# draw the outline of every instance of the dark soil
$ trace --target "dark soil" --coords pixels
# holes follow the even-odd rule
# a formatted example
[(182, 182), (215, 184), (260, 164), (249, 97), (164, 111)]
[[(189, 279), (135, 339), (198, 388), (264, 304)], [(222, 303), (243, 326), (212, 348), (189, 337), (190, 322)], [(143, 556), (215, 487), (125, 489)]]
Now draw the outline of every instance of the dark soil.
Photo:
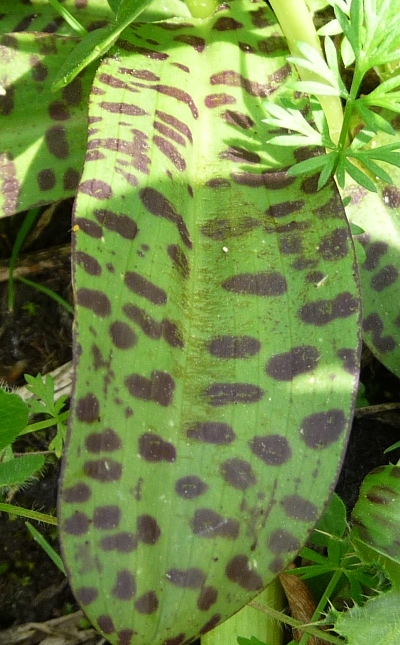
[[(76, 610), (77, 606), (63, 575), (31, 537), (22, 518), (11, 518), (2, 513), (0, 519), (0, 631), (28, 622), (40, 622), (50, 620)], [(46, 296), (23, 284), (16, 282), (16, 299), (13, 313), (7, 310), (7, 282), (4, 277), (0, 285), (0, 378), (13, 387), (24, 383), (23, 374), (45, 373), (70, 360), (72, 318), (65, 309)], [(350, 510), (357, 499), (359, 486), (364, 476), (377, 465), (397, 461), (400, 457), (400, 450), (384, 455), (384, 450), (400, 439), (400, 410), (383, 412), (376, 418), (370, 415), (355, 419), (349, 446), (337, 490)], [(72, 303), (70, 271), (69, 233), (71, 224), (71, 201), (58, 206), (47, 221), (38, 237), (31, 236), (23, 251), (24, 255), (17, 266), (22, 268), (25, 276), (51, 288)], [(44, 474), (23, 490), (14, 494), (10, 490), (3, 500), (43, 512), (55, 513), (59, 465), (55, 457), (49, 457)], [(366, 388), (370, 405), (400, 401), (400, 381), (379, 364), (366, 349), (363, 361), (362, 380)], [(22, 216), (0, 222), (0, 271), (2, 264), (6, 276), (9, 256)], [(19, 452), (30, 450), (42, 451), (47, 449), (49, 437), (39, 433), (25, 437), (13, 447)], [(57, 537), (55, 527), (39, 526), (40, 531), (57, 551)], [(41, 261), (46, 248), (44, 266)]]

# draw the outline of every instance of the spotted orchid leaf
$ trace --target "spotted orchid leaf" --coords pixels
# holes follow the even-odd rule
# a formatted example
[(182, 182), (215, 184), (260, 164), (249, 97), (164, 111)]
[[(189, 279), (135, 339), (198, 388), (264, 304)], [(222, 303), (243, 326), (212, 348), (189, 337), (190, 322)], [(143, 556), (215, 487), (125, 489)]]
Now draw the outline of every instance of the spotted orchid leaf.
[(262, 1), (236, 0), (205, 21), (183, 19), (131, 26), (98, 69), (90, 96), (88, 150), (74, 210), (74, 283), (76, 303), (74, 394), (60, 496), (59, 517), (63, 555), (72, 588), (91, 621), (110, 643), (121, 645), (181, 645), (217, 626), (262, 590), (298, 552), (324, 508), (336, 480), (352, 414), (358, 372), (360, 311), (354, 253), (347, 221), (333, 182), (317, 192), (315, 176), (301, 181), (280, 169), (293, 163), (290, 150), (267, 148), (262, 106), (267, 97), (272, 101), (293, 79), (271, 10)]
[[(3, 89), (0, 99), (0, 216), (9, 216), (26, 209), (43, 204), (49, 203), (74, 195), (83, 165), (86, 143), (88, 97), (95, 70), (93, 66), (62, 91), (51, 93), (52, 80), (59, 65), (59, 60), (70, 52), (76, 46), (76, 39), (44, 33), (16, 33), (3, 36), (0, 55), (5, 64), (0, 67), (0, 85)], [(35, 118), (29, 122), (31, 114)]]
[[(372, 194), (350, 180), (343, 195), (352, 199), (346, 209), (349, 219), (364, 231), (357, 237), (364, 247), (366, 255), (365, 260), (360, 265), (360, 275), (363, 310), (363, 339), (378, 360), (396, 375), (400, 377), (400, 275), (399, 271), (400, 257), (400, 169), (391, 165), (390, 170), (394, 185), (385, 184), (376, 179), (377, 192)], [(385, 145), (394, 139), (385, 133), (381, 133), (375, 137), (376, 145)], [(397, 125), (396, 138), (400, 136), (399, 130)], [(393, 119), (392, 126), (396, 126), (397, 120)]]

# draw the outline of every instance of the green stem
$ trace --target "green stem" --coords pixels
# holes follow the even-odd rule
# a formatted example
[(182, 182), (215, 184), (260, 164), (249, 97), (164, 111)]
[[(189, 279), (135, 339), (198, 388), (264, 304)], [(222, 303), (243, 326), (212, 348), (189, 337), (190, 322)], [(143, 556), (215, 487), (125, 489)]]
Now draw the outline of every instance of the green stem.
[[(342, 571), (339, 569), (335, 571), (335, 572), (322, 595), (314, 612), (310, 622), (314, 622), (319, 620), (322, 612), (325, 608), (326, 604), (328, 600), (332, 595), (342, 575)], [(307, 645), (309, 634), (304, 633), (298, 645)]]
[(55, 417), (31, 424), (30, 424), (21, 432), (20, 432), (18, 436), (22, 436), (23, 435), (41, 430), (54, 426), (67, 420), (69, 416), (69, 409), (56, 417)]
[(305, 625), (300, 621), (286, 615), (266, 605), (262, 605), (255, 601), (251, 601), (249, 604), (260, 611), (284, 623), (313, 635), (334, 645), (345, 645), (345, 641), (339, 637), (334, 636), (311, 625)]
[[(287, 41), (289, 49), (292, 55), (299, 56), (300, 54), (297, 43), (301, 42), (306, 43), (312, 47), (315, 51), (316, 55), (323, 58), (323, 54), (311, 15), (304, 0), (269, 0), (279, 22), (284, 35)], [(323, 108), (328, 124), (331, 139), (334, 143), (338, 142), (341, 130), (341, 126), (343, 119), (343, 113), (340, 98), (335, 96), (319, 96), (317, 97)], [(301, 79), (305, 81), (313, 80), (321, 82), (321, 78), (309, 70), (298, 67), (298, 72)]]
[(13, 313), (15, 302), (14, 271), (17, 260), (22, 246), (31, 227), (40, 213), (40, 208), (29, 210), (19, 230), (13, 247), (9, 265), (8, 294), (8, 311)]
[(74, 18), (66, 8), (62, 6), (58, 0), (48, 0), (53, 7), (64, 19), (80, 36), (84, 36), (88, 33), (84, 27)]
[(41, 292), (50, 297), (63, 307), (70, 313), (74, 316), (74, 309), (69, 303), (56, 293), (52, 290), (38, 283), (22, 277), (18, 277), (17, 279), (25, 284), (34, 288), (38, 291)]
[(4, 512), (8, 513), (12, 515), (16, 515), (57, 526), (57, 519), (51, 515), (45, 514), (35, 511), (23, 508), (10, 504), (0, 502), (0, 512)]
[(195, 18), (207, 18), (212, 15), (215, 10), (219, 4), (218, 0), (185, 0), (187, 6), (191, 14)]
[[(201, 645), (234, 645), (237, 641), (238, 636), (249, 639), (253, 636), (263, 643), (270, 645), (282, 645), (283, 633), (279, 623), (259, 611), (250, 604), (248, 604), (239, 611), (213, 630), (201, 637)], [(258, 601), (269, 606), (273, 606), (276, 610), (283, 609), (284, 605), (284, 594), (279, 580), (275, 579), (257, 598)]]

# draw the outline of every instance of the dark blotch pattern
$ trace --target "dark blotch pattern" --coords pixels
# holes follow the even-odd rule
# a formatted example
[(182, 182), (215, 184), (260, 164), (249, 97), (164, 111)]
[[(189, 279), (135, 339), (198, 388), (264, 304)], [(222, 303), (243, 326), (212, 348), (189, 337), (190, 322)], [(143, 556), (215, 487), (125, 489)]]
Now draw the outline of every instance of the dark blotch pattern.
[(55, 173), (51, 168), (41, 170), (37, 174), (37, 181), (40, 191), (46, 191), (50, 190), (55, 187), (57, 181)]
[(117, 481), (121, 478), (122, 470), (122, 466), (120, 463), (110, 459), (104, 458), (103, 459), (86, 461), (83, 468), (86, 475), (91, 478), (103, 483), (107, 483)]
[(112, 428), (108, 428), (102, 431), (89, 434), (85, 440), (85, 445), (88, 452), (97, 454), (102, 451), (107, 452), (112, 452), (121, 448), (121, 441), (119, 436)]
[(266, 367), (266, 373), (274, 379), (278, 381), (290, 381), (297, 376), (312, 371), (317, 367), (320, 355), (316, 347), (307, 345), (295, 347), (287, 352), (273, 356), (269, 361)]
[(118, 214), (109, 210), (102, 209), (94, 211), (94, 215), (100, 224), (110, 231), (115, 232), (123, 238), (130, 240), (134, 240), (137, 234), (138, 230), (136, 222), (129, 216), (122, 214)]
[(393, 265), (387, 265), (378, 272), (371, 280), (371, 286), (375, 291), (380, 292), (393, 284), (397, 281), (399, 274), (397, 267)]
[(156, 593), (153, 591), (149, 591), (141, 596), (135, 601), (134, 606), (137, 611), (141, 614), (153, 614), (158, 608), (158, 599)]
[(245, 555), (237, 555), (230, 560), (226, 567), (226, 575), (230, 581), (236, 583), (241, 587), (247, 591), (254, 591), (261, 590), (263, 586), (262, 579), (259, 574), (258, 574), (250, 568), (248, 557)]
[(137, 342), (137, 336), (127, 323), (120, 321), (116, 321), (110, 325), (109, 330), (110, 335), (113, 345), (119, 349), (128, 349), (134, 346)]
[(244, 460), (236, 458), (232, 458), (223, 462), (220, 468), (220, 472), (223, 479), (231, 486), (239, 490), (246, 490), (255, 484), (257, 480), (253, 472), (250, 464)]
[(93, 276), (97, 276), (101, 275), (102, 269), (101, 264), (92, 256), (84, 252), (80, 251), (75, 253), (75, 257), (76, 263), (80, 265), (84, 269), (86, 273)]
[(149, 515), (140, 515), (137, 519), (137, 531), (138, 539), (142, 542), (149, 545), (154, 545), (158, 540), (161, 534), (161, 530), (157, 523), (156, 519)]
[(129, 553), (137, 549), (138, 543), (137, 536), (131, 533), (127, 532), (121, 532), (116, 534), (107, 536), (102, 538), (100, 542), (100, 546), (103, 551), (112, 551), (114, 550), (120, 553)]
[(206, 575), (202, 570), (198, 568), (194, 568), (182, 569), (172, 568), (167, 571), (166, 576), (167, 580), (172, 584), (179, 587), (192, 589), (196, 589), (201, 588), (205, 581)]
[(165, 441), (158, 435), (151, 433), (144, 433), (139, 439), (139, 453), (142, 458), (149, 462), (158, 462), (163, 461), (174, 463), (176, 459), (176, 451), (174, 446), (170, 443)]
[(366, 258), (363, 264), (363, 268), (369, 271), (375, 270), (378, 266), (381, 258), (389, 251), (389, 246), (386, 242), (378, 241), (372, 243), (365, 248)]
[(372, 313), (363, 320), (363, 328), (364, 332), (370, 332), (372, 335), (372, 342), (376, 349), (383, 354), (394, 350), (397, 346), (397, 343), (394, 337), (388, 335), (384, 336), (383, 333), (384, 328), (383, 321), (377, 313)]
[(104, 634), (108, 635), (112, 634), (115, 630), (114, 624), (112, 619), (110, 616), (106, 615), (102, 615), (98, 617), (97, 622), (98, 627)]
[(217, 626), (221, 620), (222, 616), (218, 613), (214, 614), (200, 629), (198, 634), (203, 635)]
[(128, 271), (125, 275), (125, 279), (124, 280), (127, 287), (134, 293), (146, 299), (156, 305), (164, 305), (167, 301), (167, 295), (164, 290), (159, 287), (136, 272), (132, 272)]
[(275, 529), (271, 534), (268, 539), (268, 546), (271, 551), (275, 554), (279, 555), (283, 553), (300, 550), (301, 544), (295, 535), (284, 529)]
[(83, 422), (90, 423), (98, 420), (100, 407), (99, 402), (96, 396), (92, 393), (88, 393), (86, 396), (82, 397), (77, 401), (76, 406), (76, 416), (78, 420)]
[(112, 195), (112, 190), (110, 185), (105, 182), (101, 180), (95, 179), (90, 179), (92, 180), (87, 180), (81, 183), (79, 187), (79, 191), (90, 196), (95, 199), (104, 200), (109, 199)]
[(193, 476), (188, 476), (178, 479), (175, 485), (175, 490), (178, 496), (187, 499), (193, 499), (203, 494), (207, 491), (208, 487), (206, 483), (197, 476), (191, 475)]
[(242, 404), (255, 403), (262, 399), (264, 395), (264, 391), (257, 386), (246, 383), (215, 383), (204, 390), (204, 395), (209, 401), (210, 405), (215, 406), (220, 406), (232, 404)]
[(307, 446), (313, 449), (324, 449), (333, 443), (337, 441), (346, 428), (346, 418), (342, 410), (338, 409), (333, 409), (326, 412), (321, 412), (315, 413), (304, 418), (301, 425), (300, 435)]
[(257, 274), (247, 273), (235, 275), (229, 278), (222, 283), (222, 287), (228, 291), (240, 294), (245, 294), (261, 296), (277, 296), (286, 293), (287, 289), (287, 283), (285, 278), (282, 274), (275, 272), (266, 273), (265, 271)]
[(98, 317), (107, 317), (111, 312), (111, 304), (107, 295), (101, 291), (82, 287), (76, 291), (77, 304), (93, 311)]
[(84, 503), (90, 499), (91, 495), (91, 491), (90, 487), (83, 483), (78, 483), (68, 488), (64, 489), (62, 496), (63, 501), (69, 503)]
[(245, 358), (256, 355), (261, 350), (261, 343), (255, 338), (248, 336), (221, 336), (214, 338), (209, 342), (208, 347), (210, 354), (216, 357), (229, 359), (234, 358)]
[(80, 603), (84, 605), (88, 605), (95, 601), (98, 595), (98, 590), (94, 587), (83, 587), (76, 589), (75, 594)]
[(318, 509), (314, 504), (296, 494), (294, 495), (289, 495), (283, 498), (281, 505), (285, 513), (289, 518), (309, 522), (315, 521), (318, 516)]
[(272, 466), (279, 466), (287, 462), (291, 457), (292, 452), (291, 451), (290, 445), (286, 438), (280, 435), (269, 435), (265, 436), (255, 436), (249, 443), (250, 450), (265, 463)]
[(335, 260), (346, 257), (348, 253), (348, 238), (349, 234), (346, 228), (338, 228), (322, 238), (321, 243), (320, 241), (318, 252), (326, 261)]
[(228, 445), (233, 442), (236, 436), (231, 426), (225, 423), (219, 422), (200, 422), (188, 429), (187, 434), (188, 438), (207, 443), (223, 445)]
[(119, 600), (124, 601), (132, 599), (136, 592), (136, 583), (133, 575), (126, 568), (118, 572), (115, 585), (112, 591), (112, 595)]
[(80, 512), (76, 512), (64, 522), (64, 532), (71, 535), (82, 535), (86, 534), (89, 528), (90, 521), (86, 514)]
[(76, 224), (82, 232), (95, 239), (100, 239), (102, 236), (102, 228), (95, 222), (86, 218), (76, 218), (75, 222)]
[(192, 243), (190, 239), (189, 232), (182, 216), (176, 212), (170, 201), (160, 192), (150, 187), (139, 190), (139, 196), (146, 209), (152, 214), (156, 216), (161, 217), (173, 223), (176, 227), (183, 243), (188, 249), (192, 248)]
[(224, 517), (212, 510), (207, 508), (202, 508), (197, 510), (196, 510), (191, 524), (193, 533), (199, 537), (210, 538), (220, 537), (230, 539), (235, 539), (238, 537), (240, 529), (240, 525), (238, 521), (234, 519)]
[(121, 515), (121, 511), (119, 507), (114, 505), (105, 506), (97, 507), (94, 509), (93, 522), (94, 526), (99, 529), (106, 530), (114, 529), (118, 527), (120, 521)]
[(142, 400), (155, 402), (163, 407), (167, 407), (172, 403), (175, 386), (174, 380), (167, 372), (152, 371), (150, 379), (138, 374), (132, 374), (126, 378), (124, 382), (130, 393), (134, 397)]
[(346, 318), (355, 313), (358, 309), (358, 301), (353, 295), (348, 292), (343, 292), (331, 300), (325, 299), (318, 300), (307, 304), (300, 308), (298, 315), (303, 322), (317, 326), (323, 326), (331, 322), (336, 319), (342, 318)]
[(218, 598), (218, 590), (211, 586), (205, 586), (202, 590), (197, 601), (197, 606), (200, 611), (208, 611), (211, 606), (215, 604)]
[(183, 250), (177, 245), (168, 245), (167, 252), (169, 256), (177, 270), (179, 274), (182, 278), (187, 279), (189, 275), (189, 265), (188, 260)]

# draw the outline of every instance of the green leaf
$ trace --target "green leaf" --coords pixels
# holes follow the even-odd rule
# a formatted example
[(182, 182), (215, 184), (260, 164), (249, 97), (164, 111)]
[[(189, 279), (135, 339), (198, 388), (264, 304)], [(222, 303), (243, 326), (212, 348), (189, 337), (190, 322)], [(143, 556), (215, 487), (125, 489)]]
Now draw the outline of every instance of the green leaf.
[(64, 575), (66, 575), (65, 569), (61, 558), (40, 532), (29, 522), (25, 522), (26, 525), (31, 535), (42, 548), (53, 562)]
[[(271, 10), (264, 2), (237, 1), (202, 23), (184, 19), (134, 26), (98, 68), (89, 105), (89, 117), (97, 129), (88, 133), (89, 150), (76, 200), (74, 227), (74, 285), (76, 304), (74, 392), (60, 498), (61, 543), (71, 584), (87, 615), (112, 644), (133, 629), (137, 645), (159, 645), (172, 638), (190, 640), (239, 610), (278, 574), (296, 555), (323, 511), (337, 474), (351, 421), (358, 370), (360, 313), (354, 251), (342, 203), (332, 180), (318, 193), (315, 178), (289, 177), (284, 169), (295, 161), (291, 149), (265, 146), (269, 130), (262, 121), (265, 96), (273, 100), (277, 75), (286, 79), (278, 91), (285, 95), (291, 78), (282, 49), (262, 54), (258, 43), (272, 37), (277, 29)], [(251, 64), (244, 64), (243, 42), (250, 48)], [(152, 56), (141, 52), (150, 39)], [(235, 29), (220, 28), (234, 19)]]
[(91, 63), (105, 54), (112, 46), (125, 28), (142, 13), (145, 8), (150, 4), (151, 0), (122, 0), (119, 6), (114, 23), (96, 30), (86, 35), (69, 56), (61, 67), (53, 83), (53, 91), (59, 90), (68, 84), (84, 69)]
[(12, 459), (6, 462), (0, 463), (0, 487), (8, 487), (21, 485), (38, 472), (39, 472), (44, 465), (45, 460), (43, 455), (31, 454), (27, 454), (20, 457)]
[(400, 599), (400, 593), (391, 591), (369, 600), (361, 607), (357, 606), (339, 614), (335, 623), (334, 628), (339, 634), (347, 639), (348, 645), (382, 645), (393, 645), (399, 641), (400, 637), (400, 619), (398, 610)]
[(344, 168), (347, 173), (361, 186), (372, 192), (376, 192), (377, 190), (375, 183), (358, 167), (351, 162), (347, 157), (344, 161)]
[(25, 427), (28, 420), (28, 407), (19, 395), (13, 393), (7, 392), (0, 388), (0, 450), (11, 444)]

